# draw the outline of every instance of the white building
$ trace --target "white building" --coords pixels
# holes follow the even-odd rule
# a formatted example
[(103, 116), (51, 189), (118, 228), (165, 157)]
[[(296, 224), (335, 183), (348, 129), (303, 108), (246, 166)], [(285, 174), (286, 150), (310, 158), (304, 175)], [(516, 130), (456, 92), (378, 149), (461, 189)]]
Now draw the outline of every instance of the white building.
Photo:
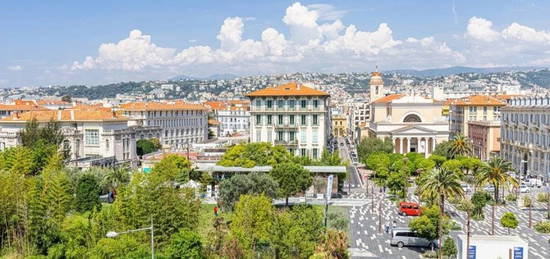
[(15, 114), (0, 120), (0, 150), (5, 148), (14, 147), (21, 144), (20, 133), (25, 127), (27, 122), (35, 118), (39, 124), (43, 125), (53, 120), (58, 122), (65, 137), (63, 148), (70, 150), (70, 159), (76, 164), (80, 164), (87, 161), (95, 165), (111, 165), (121, 163), (128, 163), (135, 167), (137, 161), (135, 132), (127, 127), (128, 119), (113, 112), (104, 109), (92, 110), (67, 109), (63, 110), (54, 110), (32, 111)]
[(484, 259), (515, 258), (528, 259), (529, 253), (529, 247), (528, 242), (525, 241), (518, 236), (506, 236), (484, 235), (470, 235), (469, 247), (467, 247), (467, 239), (466, 235), (458, 235), (456, 238), (456, 243), (458, 247), (457, 259), (464, 259), (475, 258)]
[(160, 139), (162, 144), (167, 145), (173, 150), (183, 150), (193, 143), (200, 143), (207, 140), (208, 132), (208, 120), (206, 107), (198, 104), (191, 104), (178, 101), (172, 102), (137, 102), (121, 104), (119, 108), (126, 117), (130, 118), (129, 126), (138, 126), (147, 127), (152, 126), (161, 127), (162, 131), (160, 136), (154, 136)]
[(210, 101), (205, 103), (206, 106), (210, 107), (212, 117), (220, 123), (219, 128), (221, 136), (229, 136), (236, 133), (249, 133), (250, 129), (250, 101), (233, 100), (228, 101)]
[(246, 95), (251, 101), (250, 117), (251, 125), (251, 142), (267, 142), (286, 146), (288, 150), (297, 155), (308, 156), (314, 159), (319, 158), (326, 145), (331, 132), (330, 127), (330, 108), (328, 107), (330, 95), (328, 93), (305, 86), (299, 83), (292, 82), (287, 84), (267, 88), (252, 92)]
[[(370, 111), (369, 136), (383, 139), (388, 137), (392, 139), (396, 153), (405, 154), (411, 152), (423, 153), (427, 158), (435, 149), (436, 144), (448, 140), (449, 134), (449, 126), (442, 114), (443, 108), (443, 103), (433, 99), (421, 96), (414, 95), (393, 94), (375, 99), (371, 102)], [(377, 81), (382, 79), (377, 78), (375, 83), (378, 88), (373, 90), (383, 92), (383, 84)], [(377, 94), (371, 97), (376, 98)]]
[(501, 156), (512, 163), (513, 167), (524, 174), (541, 177), (548, 180), (550, 176), (550, 97), (528, 97), (511, 99), (507, 101), (507, 106), (501, 108)]

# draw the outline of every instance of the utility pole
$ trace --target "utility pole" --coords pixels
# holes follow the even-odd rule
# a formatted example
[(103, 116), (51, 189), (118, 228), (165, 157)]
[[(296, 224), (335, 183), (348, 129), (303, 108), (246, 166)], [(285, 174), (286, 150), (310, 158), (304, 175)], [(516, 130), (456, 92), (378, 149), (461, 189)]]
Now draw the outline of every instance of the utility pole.
[[(379, 226), (379, 233), (382, 233), (382, 204), (383, 200), (382, 198), (379, 202), (378, 216)], [(382, 187), (380, 190), (381, 194), (382, 192)], [(383, 197), (383, 194), (382, 195)]]

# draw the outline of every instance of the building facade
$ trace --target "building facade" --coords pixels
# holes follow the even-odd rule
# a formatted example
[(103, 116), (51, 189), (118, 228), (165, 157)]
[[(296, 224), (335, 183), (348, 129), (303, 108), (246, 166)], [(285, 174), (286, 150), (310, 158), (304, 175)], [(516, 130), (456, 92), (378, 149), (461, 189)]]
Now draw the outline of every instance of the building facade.
[(229, 136), (236, 133), (248, 133), (250, 129), (250, 122), (249, 124), (250, 116), (250, 101), (230, 100), (232, 101), (214, 101), (206, 102), (205, 105), (211, 109), (211, 116), (220, 123), (219, 128), (221, 136)]
[(471, 121), (500, 121), (500, 108), (506, 105), (506, 103), (494, 97), (482, 95), (476, 95), (455, 100), (450, 103), (450, 129), (453, 134), (461, 134), (468, 137), (468, 123)]
[(208, 137), (208, 121), (207, 108), (198, 104), (191, 104), (177, 101), (171, 102), (137, 102), (121, 104), (119, 109), (122, 114), (130, 119), (129, 126), (144, 127), (160, 127), (161, 131), (160, 136), (156, 136), (163, 145), (169, 146), (171, 150), (184, 150), (191, 144), (204, 142)]
[(333, 137), (347, 137), (349, 132), (347, 116), (343, 114), (333, 114), (331, 119), (332, 123), (332, 133)]
[(512, 163), (513, 167), (518, 171), (528, 175), (537, 176), (547, 180), (550, 174), (550, 97), (532, 97), (514, 98), (507, 101), (507, 105), (501, 109), (502, 114), (501, 137), (501, 156)]
[(493, 156), (499, 155), (500, 149), (500, 128), (501, 124), (500, 121), (470, 121), (468, 124), (469, 128), (468, 132), (468, 136), (472, 144), (473, 155), (480, 159), (485, 161), (489, 159)]
[(326, 146), (331, 132), (331, 128), (329, 102), (329, 94), (325, 92), (308, 87), (298, 83), (293, 82), (287, 84), (267, 88), (252, 92), (246, 95), (251, 100), (250, 119), (251, 123), (250, 134), (250, 142), (267, 142), (286, 146), (289, 151), (296, 155), (307, 156), (315, 159), (319, 158), (323, 150)]
[(132, 129), (128, 127), (128, 118), (118, 115), (112, 111), (98, 110), (89, 110), (65, 109), (61, 110), (29, 111), (19, 114), (15, 114), (0, 120), (0, 149), (14, 147), (21, 144), (20, 133), (25, 127), (28, 121), (36, 119), (39, 125), (44, 125), (53, 120), (59, 123), (65, 139), (63, 145), (63, 149), (69, 150), (71, 162), (78, 163), (94, 160), (96, 165), (111, 165), (121, 163), (128, 163), (133, 166), (137, 165), (136, 146), (136, 138), (135, 133)]

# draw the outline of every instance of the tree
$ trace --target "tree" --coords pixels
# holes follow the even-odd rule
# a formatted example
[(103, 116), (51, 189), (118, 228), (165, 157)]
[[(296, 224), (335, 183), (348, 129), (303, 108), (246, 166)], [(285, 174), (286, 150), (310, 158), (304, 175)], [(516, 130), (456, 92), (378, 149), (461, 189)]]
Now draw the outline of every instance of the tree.
[(71, 101), (72, 103), (72, 99), (71, 96), (67, 95), (64, 95), (61, 99), (61, 101), (70, 103)]
[(457, 134), (450, 142), (449, 153), (449, 158), (457, 158), (461, 156), (467, 156), (471, 154), (472, 152), (472, 148), (470, 140), (465, 136), (461, 134)]
[(409, 222), (409, 226), (413, 232), (415, 232), (419, 236), (431, 241), (439, 239), (444, 235), (448, 233), (450, 229), (449, 218), (446, 216), (441, 216), (440, 209), (438, 206), (434, 205), (430, 207), (422, 207), (422, 216), (414, 218)]
[(371, 154), (377, 152), (392, 153), (394, 150), (393, 144), (391, 138), (386, 138), (383, 140), (376, 137), (369, 137), (364, 139), (363, 139), (357, 147), (357, 150), (360, 160), (363, 161)]
[(236, 205), (230, 228), (232, 232), (245, 249), (252, 249), (254, 252), (259, 245), (267, 244), (269, 241), (269, 233), (274, 217), (274, 211), (272, 205), (272, 201), (267, 197), (263, 195), (258, 196), (242, 195)]
[(445, 240), (441, 249), (444, 255), (450, 258), (454, 258), (454, 257), (458, 252), (455, 242), (451, 237), (447, 237)]
[(167, 250), (167, 257), (175, 259), (178, 258), (200, 259), (204, 258), (202, 252), (202, 244), (200, 236), (196, 233), (192, 231), (186, 229), (182, 229), (177, 233), (172, 236), (169, 244)]
[(84, 174), (78, 179), (75, 198), (76, 208), (77, 211), (82, 212), (91, 210), (94, 208), (101, 209), (101, 203), (99, 197), (101, 190), (99, 184), (99, 180), (94, 176), (90, 174)]
[(141, 139), (136, 142), (136, 149), (137, 155), (141, 157), (142, 156), (145, 154), (151, 153), (156, 151), (160, 149), (161, 147), (151, 140), (143, 139)]
[(219, 195), (221, 204), (224, 209), (231, 210), (234, 208), (234, 204), (238, 201), (241, 196), (245, 194), (254, 195), (258, 195), (262, 194), (272, 199), (277, 197), (278, 185), (277, 183), (270, 175), (257, 173), (251, 173), (246, 175), (240, 174), (224, 180), (220, 183), (219, 190)]
[(165, 156), (162, 160), (153, 166), (152, 173), (158, 175), (160, 180), (165, 181), (175, 181), (177, 177), (181, 183), (186, 183), (189, 179), (189, 175), (191, 163), (185, 157), (174, 154), (170, 154)]
[[(465, 212), (467, 217), (466, 218), (466, 234), (467, 236), (466, 247), (470, 247), (471, 226), (471, 217), (475, 207), (471, 200), (465, 199), (464, 198), (460, 204), (459, 203), (458, 209)], [(466, 258), (469, 258), (469, 248), (466, 252)]]
[(510, 234), (510, 229), (516, 229), (519, 223), (517, 218), (515, 214), (511, 212), (507, 212), (505, 213), (504, 213), (500, 220), (501, 226), (506, 227), (508, 230), (508, 234)]
[(451, 158), (450, 151), (452, 142), (448, 141), (444, 141), (442, 142), (437, 144), (433, 152), (432, 151), (432, 155), (435, 155), (447, 158)]
[(314, 165), (331, 166), (339, 166), (343, 164), (342, 162), (338, 151), (332, 152), (333, 153), (330, 152), (326, 149), (324, 149), (320, 160), (313, 164), (316, 164)]
[(517, 180), (507, 173), (511, 170), (511, 164), (499, 157), (492, 157), (487, 164), (483, 167), (478, 175), (478, 183), (480, 187), (486, 184), (492, 184), (495, 190), (494, 193), (494, 199), (492, 205), (492, 234), (494, 234), (495, 216), (495, 207), (499, 202), (499, 190), (500, 186), (505, 184), (510, 183), (514, 186), (518, 186)]
[(294, 195), (300, 192), (304, 191), (312, 185), (313, 179), (311, 172), (307, 170), (300, 165), (292, 163), (283, 163), (279, 164), (276, 164), (270, 172), (270, 176), (278, 183), (280, 196), (285, 197), (285, 203), (288, 207), (288, 200), (289, 196)]
[(532, 213), (531, 213), (533, 205), (533, 202), (530, 196), (524, 196), (523, 199), (523, 203), (524, 207), (530, 208), (529, 209), (529, 218), (528, 227), (531, 228), (532, 224)]
[[(433, 169), (430, 173), (429, 177), (425, 181), (422, 186), (418, 186), (421, 190), (421, 196), (427, 198), (432, 198), (437, 197), (440, 209), (440, 217), (443, 218), (444, 214), (444, 210), (445, 200), (450, 197), (457, 198), (462, 198), (464, 195), (464, 193), (460, 183), (460, 179), (458, 175), (454, 172), (449, 170), (439, 169)], [(441, 236), (442, 238), (442, 230), (440, 225), (438, 230), (439, 234), (438, 247), (441, 247), (442, 243)], [(438, 256), (441, 258), (441, 251)]]
[(350, 258), (347, 251), (348, 245), (348, 237), (346, 233), (342, 231), (329, 229), (326, 234), (322, 235), (321, 241), (316, 250), (315, 258), (330, 258), (345, 259)]
[(278, 145), (274, 146), (269, 143), (260, 142), (258, 143), (245, 143), (236, 145), (228, 149), (224, 154), (218, 163), (219, 165), (226, 166), (233, 166), (250, 168), (256, 166), (270, 165), (273, 166), (280, 163), (288, 162), (292, 160), (292, 155), (284, 146)]
[(40, 127), (36, 119), (33, 119), (27, 122), (25, 128), (20, 133), (20, 138), (23, 146), (29, 147), (31, 148), (36, 145), (39, 141), (43, 141), (45, 145), (46, 144), (51, 144), (56, 146), (60, 146), (63, 142), (64, 138), (61, 128), (58, 122), (53, 120), (49, 121), (44, 127)]
[(472, 211), (472, 217), (477, 220), (484, 219), (484, 217), (483, 208), (492, 201), (491, 195), (484, 191), (477, 191), (472, 195), (471, 200), (474, 207)]

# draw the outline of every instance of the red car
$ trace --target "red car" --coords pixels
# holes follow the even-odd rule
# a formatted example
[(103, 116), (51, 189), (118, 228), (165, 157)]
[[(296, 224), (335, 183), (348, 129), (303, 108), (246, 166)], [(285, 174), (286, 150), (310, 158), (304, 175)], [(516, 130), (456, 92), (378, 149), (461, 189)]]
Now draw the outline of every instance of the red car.
[(399, 205), (399, 213), (400, 215), (409, 216), (419, 216), (421, 215), (421, 211), (420, 206), (418, 203), (410, 202), (400, 202)]

